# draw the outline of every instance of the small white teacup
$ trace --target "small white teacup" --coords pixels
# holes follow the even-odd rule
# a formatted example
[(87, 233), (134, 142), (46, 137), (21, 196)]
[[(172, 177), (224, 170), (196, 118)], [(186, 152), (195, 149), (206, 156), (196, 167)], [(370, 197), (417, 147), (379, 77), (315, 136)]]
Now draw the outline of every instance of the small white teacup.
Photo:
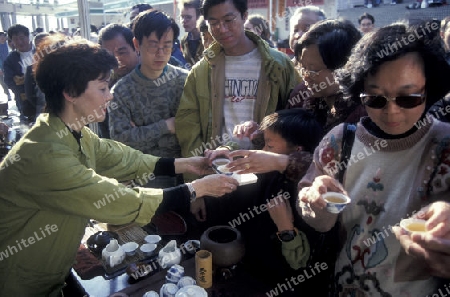
[(212, 166), (215, 171), (220, 174), (231, 175), (234, 173), (232, 172), (231, 172), (227, 166), (231, 161), (229, 159), (223, 158), (217, 158), (212, 161)]
[(347, 196), (341, 193), (335, 192), (328, 192), (322, 195), (323, 199), (327, 202), (326, 208), (328, 212), (333, 213), (340, 213), (351, 201), (351, 199)]
[(422, 233), (427, 231), (426, 228), (426, 220), (421, 219), (409, 218), (408, 219), (404, 219), (400, 221), (400, 226), (408, 235), (412, 232), (420, 232)]
[(136, 251), (139, 246), (136, 242), (128, 242), (124, 244), (123, 243), (122, 248), (125, 252), (127, 256), (133, 256), (136, 252)]
[(151, 256), (154, 251), (157, 247), (157, 245), (152, 243), (146, 243), (141, 245), (140, 249), (146, 257)]

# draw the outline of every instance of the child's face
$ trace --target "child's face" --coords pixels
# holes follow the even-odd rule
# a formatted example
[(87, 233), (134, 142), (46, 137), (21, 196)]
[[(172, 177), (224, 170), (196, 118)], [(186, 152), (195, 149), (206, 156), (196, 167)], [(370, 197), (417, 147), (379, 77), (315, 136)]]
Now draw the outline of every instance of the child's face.
[(264, 137), (265, 145), (263, 149), (265, 151), (281, 154), (285, 154), (287, 155), (299, 149), (298, 148), (298, 147), (290, 145), (285, 139), (281, 137), (281, 135), (269, 129), (265, 129), (267, 130), (264, 130)]

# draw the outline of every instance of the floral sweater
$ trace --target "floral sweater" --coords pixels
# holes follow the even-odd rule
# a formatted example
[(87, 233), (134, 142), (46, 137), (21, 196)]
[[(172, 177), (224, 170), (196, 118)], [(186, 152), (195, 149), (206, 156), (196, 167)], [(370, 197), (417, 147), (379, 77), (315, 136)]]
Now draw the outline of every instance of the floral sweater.
[[(428, 274), (424, 264), (407, 255), (393, 233), (391, 227), (399, 223), (401, 219), (409, 217), (426, 205), (437, 200), (449, 201), (450, 175), (450, 125), (433, 119), (410, 135), (400, 139), (381, 139), (370, 134), (366, 128), (371, 119), (364, 117), (358, 124), (350, 158), (344, 178), (344, 186), (352, 200), (351, 204), (341, 213), (341, 240), (343, 245), (337, 260), (335, 270), (335, 279), (337, 283), (337, 296), (431, 296), (444, 286), (442, 281)], [(327, 175), (337, 177), (340, 159), (343, 125), (341, 124), (330, 131), (316, 149), (313, 163), (306, 174), (300, 182), (299, 186), (309, 186), (317, 175)]]

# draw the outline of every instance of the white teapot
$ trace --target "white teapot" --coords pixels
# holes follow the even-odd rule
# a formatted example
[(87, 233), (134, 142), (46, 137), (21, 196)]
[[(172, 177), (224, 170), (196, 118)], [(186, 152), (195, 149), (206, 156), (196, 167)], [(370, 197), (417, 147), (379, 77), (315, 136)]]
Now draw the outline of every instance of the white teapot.
[(160, 266), (164, 269), (175, 264), (179, 264), (181, 262), (182, 254), (181, 256), (181, 251), (177, 246), (177, 244), (175, 240), (171, 240), (168, 244), (159, 251), (158, 260)]
[(121, 246), (118, 243), (116, 239), (112, 239), (108, 245), (103, 249), (102, 254), (102, 259), (111, 267), (113, 267), (120, 264), (125, 258), (125, 253)]

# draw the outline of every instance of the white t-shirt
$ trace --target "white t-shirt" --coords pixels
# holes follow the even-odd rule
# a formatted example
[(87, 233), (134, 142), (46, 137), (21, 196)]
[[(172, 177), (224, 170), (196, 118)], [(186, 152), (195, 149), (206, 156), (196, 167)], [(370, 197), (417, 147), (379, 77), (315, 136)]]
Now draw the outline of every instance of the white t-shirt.
[[(253, 120), (253, 113), (255, 105), (261, 66), (261, 55), (256, 47), (254, 50), (241, 56), (225, 56), (225, 89), (224, 112), (224, 124), (222, 132), (231, 135), (235, 126), (244, 122)], [(250, 149), (252, 146), (249, 138), (245, 138), (241, 140), (233, 137), (232, 141), (237, 142), (241, 149)]]

